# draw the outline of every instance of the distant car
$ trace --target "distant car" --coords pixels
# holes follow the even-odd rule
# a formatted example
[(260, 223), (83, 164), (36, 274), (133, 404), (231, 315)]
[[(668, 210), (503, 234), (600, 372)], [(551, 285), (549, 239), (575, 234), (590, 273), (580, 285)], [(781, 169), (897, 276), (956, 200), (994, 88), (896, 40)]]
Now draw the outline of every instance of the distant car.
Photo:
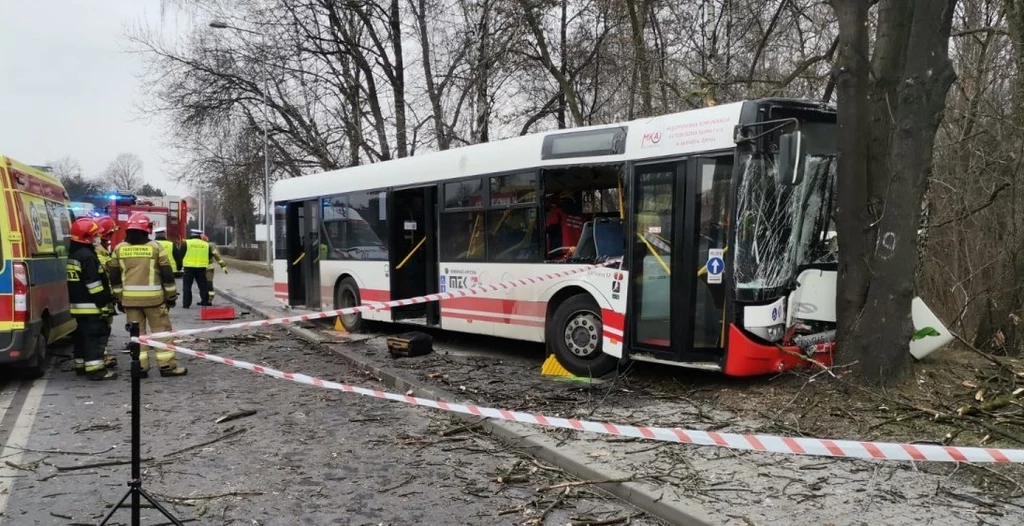
[(4, 263), (0, 274), (0, 364), (18, 366), (27, 376), (38, 377), (45, 373), (47, 346), (69, 335), (76, 329), (76, 323), (71, 316), (66, 279), (66, 264), (71, 217), (68, 196), (61, 182), (52, 175), (0, 154), (0, 187), (4, 196), (0, 201), (0, 254)]

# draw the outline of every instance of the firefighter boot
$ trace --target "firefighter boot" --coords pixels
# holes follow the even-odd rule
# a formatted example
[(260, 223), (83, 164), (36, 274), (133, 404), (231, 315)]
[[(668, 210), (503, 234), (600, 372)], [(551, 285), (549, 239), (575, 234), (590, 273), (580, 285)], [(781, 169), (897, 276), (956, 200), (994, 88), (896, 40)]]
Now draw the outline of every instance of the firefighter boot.
[(118, 378), (118, 372), (113, 370), (105, 369), (106, 368), (95, 371), (92, 371), (88, 373), (89, 380), (99, 381), (106, 380), (113, 380)]
[(104, 364), (105, 368), (110, 369), (116, 369), (118, 364), (117, 357), (112, 355), (106, 350), (104, 350)]
[(85, 368), (85, 364), (83, 359), (74, 359), (74, 370), (77, 376), (84, 376), (86, 373)]
[(160, 374), (162, 377), (166, 377), (183, 376), (187, 374), (187, 369), (183, 367), (177, 366), (164, 366), (160, 367)]

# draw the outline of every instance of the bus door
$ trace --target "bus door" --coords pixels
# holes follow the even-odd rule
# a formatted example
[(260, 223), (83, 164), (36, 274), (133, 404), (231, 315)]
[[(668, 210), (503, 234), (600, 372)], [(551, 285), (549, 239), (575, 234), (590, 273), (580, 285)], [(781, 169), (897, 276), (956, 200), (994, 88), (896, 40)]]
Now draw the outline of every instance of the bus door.
[(306, 236), (306, 210), (303, 202), (292, 202), (286, 204), (285, 221), (285, 230), (289, 235), (285, 236), (287, 267), (288, 297), (288, 306), (301, 306), (306, 304), (306, 290), (305, 275), (303, 271), (302, 262), (305, 258), (305, 252), (302, 241)]
[(319, 261), (321, 252), (320, 247), (320, 216), (319, 199), (289, 203), (287, 210), (287, 232), (296, 234), (288, 237), (288, 262), (289, 305), (320, 309), (320, 294)]
[[(389, 210), (390, 240), (389, 260), (391, 299), (403, 299), (435, 293), (439, 290), (438, 258), (436, 251), (437, 186), (432, 186), (395, 190), (388, 204)], [(440, 311), (437, 301), (392, 308), (392, 320), (437, 325), (440, 321)]]
[[(631, 179), (631, 207), (632, 241), (629, 245), (629, 264), (631, 283), (628, 331), (632, 354), (663, 360), (682, 362), (708, 363), (709, 367), (717, 367), (723, 355), (719, 339), (708, 335), (721, 333), (721, 310), (714, 311), (716, 302), (707, 297), (707, 272), (701, 273), (712, 243), (699, 241), (703, 235), (698, 226), (700, 222), (701, 184), (700, 176), (704, 161), (690, 160), (635, 166)], [(721, 278), (723, 269), (716, 260), (711, 281)]]
[(304, 256), (300, 262), (305, 288), (305, 305), (309, 308), (321, 310), (320, 267), (321, 256), (325, 256), (326, 250), (321, 249), (326, 246), (321, 239), (321, 199), (314, 199), (303, 202), (305, 224), (304, 228), (303, 245)]

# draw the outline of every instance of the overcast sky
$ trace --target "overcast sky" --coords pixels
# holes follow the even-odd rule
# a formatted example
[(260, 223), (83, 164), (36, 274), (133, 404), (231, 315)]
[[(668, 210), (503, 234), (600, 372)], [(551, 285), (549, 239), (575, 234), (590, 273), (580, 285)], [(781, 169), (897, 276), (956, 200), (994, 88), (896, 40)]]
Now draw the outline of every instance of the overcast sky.
[(26, 163), (40, 165), (68, 155), (79, 160), (86, 176), (100, 174), (119, 152), (133, 152), (143, 160), (143, 174), (146, 181), (172, 194), (185, 195), (187, 188), (168, 180), (166, 160), (171, 152), (164, 147), (160, 121), (141, 115), (137, 105), (145, 97), (138, 76), (143, 67), (143, 57), (126, 51), (130, 48), (123, 35), (128, 25), (140, 23), (174, 33), (179, 16), (170, 7), (162, 20), (160, 8), (161, 0), (3, 0), (0, 11), (3, 27), (0, 31), (0, 63), (3, 73), (0, 83), (0, 152)]

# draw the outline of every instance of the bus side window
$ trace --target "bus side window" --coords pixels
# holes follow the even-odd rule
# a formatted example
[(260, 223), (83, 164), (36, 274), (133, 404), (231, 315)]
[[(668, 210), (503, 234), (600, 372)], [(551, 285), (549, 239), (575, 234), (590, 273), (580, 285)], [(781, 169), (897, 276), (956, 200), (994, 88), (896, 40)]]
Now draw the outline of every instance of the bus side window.
[(440, 217), (441, 237), (441, 260), (446, 261), (467, 261), (482, 260), (485, 254), (486, 240), (484, 228), (484, 215), (482, 211), (466, 211), (462, 212), (443, 212)]

